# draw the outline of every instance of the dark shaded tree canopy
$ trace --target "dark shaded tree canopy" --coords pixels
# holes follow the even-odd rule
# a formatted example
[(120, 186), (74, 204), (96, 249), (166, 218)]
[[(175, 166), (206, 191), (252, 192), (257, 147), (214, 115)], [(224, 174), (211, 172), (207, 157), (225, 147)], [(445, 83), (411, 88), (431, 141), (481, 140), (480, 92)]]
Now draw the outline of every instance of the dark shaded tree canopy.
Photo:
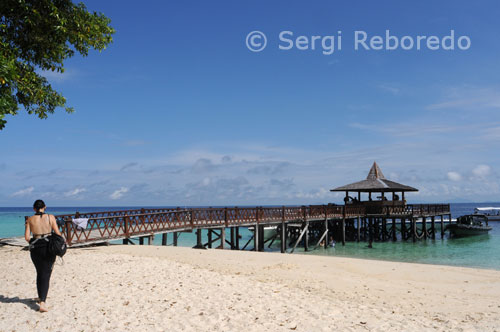
[(45, 77), (36, 72), (37, 69), (54, 71), (64, 73), (63, 61), (78, 52), (83, 56), (87, 56), (90, 49), (101, 51), (112, 41), (112, 34), (116, 31), (109, 25), (111, 20), (100, 13), (89, 13), (83, 3), (75, 4), (69, 0), (0, 0), (0, 130), (4, 128), (6, 115), (16, 115), (20, 107), (24, 108), (29, 114), (36, 114), (39, 118), (44, 119), (58, 107), (63, 107), (68, 113), (73, 112), (73, 108), (67, 106), (65, 98), (58, 92), (53, 89)]

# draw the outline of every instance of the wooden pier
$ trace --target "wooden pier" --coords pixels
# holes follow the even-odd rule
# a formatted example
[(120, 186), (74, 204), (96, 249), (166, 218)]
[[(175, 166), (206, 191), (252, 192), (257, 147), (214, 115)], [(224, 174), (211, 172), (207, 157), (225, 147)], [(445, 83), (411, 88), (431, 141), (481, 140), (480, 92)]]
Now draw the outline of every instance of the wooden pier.
[[(196, 232), (196, 248), (229, 248), (233, 250), (244, 250), (250, 246), (251, 250), (263, 251), (266, 240), (270, 241), (279, 240), (282, 252), (293, 252), (298, 245), (302, 245), (306, 251), (319, 247), (321, 243), (327, 248), (331, 237), (343, 244), (347, 241), (375, 241), (418, 240), (436, 237), (438, 223), (443, 237), (444, 223), (451, 220), (449, 204), (428, 204), (424, 205), (408, 205), (396, 207), (385, 206), (378, 214), (368, 213), (363, 206), (316, 205), (305, 206), (200, 208), (190, 209), (148, 209), (113, 211), (57, 215), (56, 219), (69, 246), (77, 246), (122, 240), (124, 244), (131, 243), (134, 238), (139, 240), (139, 244), (144, 244), (145, 240), (150, 244), (154, 236), (162, 236), (162, 245), (167, 245), (167, 234), (172, 233), (173, 245), (177, 245), (177, 238), (181, 232)], [(253, 233), (252, 237), (246, 244), (240, 243), (240, 227), (249, 228)], [(264, 227), (276, 227), (277, 233), (273, 239), (264, 239)], [(87, 218), (88, 222), (86, 228), (80, 228), (72, 222), (77, 218)], [(202, 230), (206, 230), (206, 236), (203, 240)]]

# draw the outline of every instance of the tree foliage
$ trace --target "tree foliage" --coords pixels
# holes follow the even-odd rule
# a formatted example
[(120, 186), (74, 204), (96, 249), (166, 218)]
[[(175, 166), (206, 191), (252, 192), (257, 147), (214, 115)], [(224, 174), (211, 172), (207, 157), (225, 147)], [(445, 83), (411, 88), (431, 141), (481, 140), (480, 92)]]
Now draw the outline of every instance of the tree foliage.
[(63, 60), (71, 57), (77, 52), (86, 57), (91, 48), (102, 52), (112, 40), (112, 35), (115, 31), (110, 25), (110, 20), (101, 13), (89, 12), (83, 3), (75, 4), (70, 0), (0, 0), (0, 131), (5, 125), (5, 114), (16, 115), (20, 107), (24, 108), (29, 114), (35, 114), (40, 118), (44, 119), (58, 107), (64, 107), (68, 113), (73, 112), (73, 108), (67, 106), (65, 98), (58, 92), (53, 89), (46, 78), (39, 72), (48, 71), (64, 72)]

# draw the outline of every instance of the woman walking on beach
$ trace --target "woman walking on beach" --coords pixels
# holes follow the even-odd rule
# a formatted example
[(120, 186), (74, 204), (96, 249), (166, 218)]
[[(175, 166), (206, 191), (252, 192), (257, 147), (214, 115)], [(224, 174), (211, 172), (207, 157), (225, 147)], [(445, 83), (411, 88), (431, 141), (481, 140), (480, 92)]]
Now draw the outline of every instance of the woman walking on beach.
[[(39, 312), (44, 312), (48, 311), (45, 303), (49, 287), (49, 283), (56, 256), (49, 253), (48, 246), (48, 236), (53, 232), (61, 236), (56, 220), (54, 216), (45, 213), (46, 206), (42, 200), (35, 200), (33, 207), (35, 214), (27, 219), (25, 227), (25, 238), (29, 243), (31, 259), (36, 269), (37, 275), (36, 282), (38, 294), (38, 298), (40, 302)], [(30, 233), (34, 236), (30, 239)]]

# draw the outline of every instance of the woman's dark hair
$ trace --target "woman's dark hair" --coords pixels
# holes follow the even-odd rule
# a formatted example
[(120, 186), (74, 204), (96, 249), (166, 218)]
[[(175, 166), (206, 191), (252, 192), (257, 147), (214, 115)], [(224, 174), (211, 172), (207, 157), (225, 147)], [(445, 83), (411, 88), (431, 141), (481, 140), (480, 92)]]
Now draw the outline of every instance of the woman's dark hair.
[(43, 200), (36, 200), (33, 205), (33, 208), (38, 212), (42, 209), (46, 207), (46, 206)]

